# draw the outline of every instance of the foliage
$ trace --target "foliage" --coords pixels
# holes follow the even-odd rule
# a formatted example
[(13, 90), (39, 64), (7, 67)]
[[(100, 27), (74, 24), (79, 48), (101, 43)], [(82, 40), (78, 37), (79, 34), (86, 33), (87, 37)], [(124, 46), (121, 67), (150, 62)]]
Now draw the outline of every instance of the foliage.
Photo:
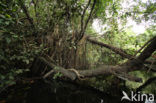
[(0, 59), (0, 82), (1, 80), (0, 87), (2, 87), (7, 86), (15, 83), (16, 81), (16, 77), (20, 74), (25, 72), (28, 71), (29, 68), (28, 68), (30, 64), (36, 56), (42, 52), (43, 48), (42, 46), (38, 47), (33, 43), (26, 41), (25, 35), (26, 36), (27, 34), (22, 32), (24, 31), (23, 29), (24, 23), (20, 22), (19, 19), (20, 19), (18, 13), (19, 6), (17, 1), (8, 2), (6, 1), (0, 1), (0, 13), (1, 11), (0, 18)]
[[(123, 0), (97, 0), (95, 7), (92, 14), (91, 13), (91, 18), (88, 19), (90, 12), (95, 0), (91, 0), (91, 2), (84, 0), (1, 0), (0, 3), (0, 69), (0, 80), (1, 81), (0, 87), (4, 87), (15, 83), (17, 78), (22, 76), (25, 72), (29, 70), (33, 64), (34, 59), (38, 56), (46, 55), (50, 56), (52, 62), (65, 68), (88, 69), (96, 69), (99, 65), (103, 64), (108, 65), (117, 65), (126, 60), (110, 50), (92, 44), (87, 42), (85, 36), (78, 42), (83, 27), (88, 20), (89, 22), (85, 31), (85, 35), (88, 35), (104, 43), (118, 47), (126, 50), (128, 54), (134, 55), (138, 49), (142, 47), (144, 43), (155, 35), (155, 24), (153, 23), (155, 16), (155, 2), (150, 2), (144, 3), (138, 0), (133, 1), (135, 5), (125, 8), (121, 4), (127, 1)], [(127, 24), (129, 17), (138, 23), (140, 23), (143, 21), (149, 22), (150, 26), (146, 30), (145, 32), (139, 35), (136, 35)], [(92, 79), (93, 82), (96, 82), (94, 86), (104, 89), (110, 87), (115, 80), (111, 75), (106, 77), (97, 77), (96, 79)], [(92, 28), (92, 24), (95, 19), (99, 20), (103, 27), (103, 34), (99, 34)], [(62, 74), (59, 73), (54, 75), (54, 78), (60, 77)], [(136, 75), (142, 75), (142, 73), (136, 73)], [(87, 9), (87, 3), (90, 3)], [(130, 0), (128, 3), (132, 2)], [(83, 15), (84, 11), (86, 13)]]

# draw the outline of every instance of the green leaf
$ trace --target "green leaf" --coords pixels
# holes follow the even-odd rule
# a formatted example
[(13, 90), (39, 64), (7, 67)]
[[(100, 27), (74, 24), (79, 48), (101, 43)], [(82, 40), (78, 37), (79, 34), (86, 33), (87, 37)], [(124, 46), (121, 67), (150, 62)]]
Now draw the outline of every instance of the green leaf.
[(8, 21), (6, 21), (5, 24), (8, 25), (11, 23)]
[(57, 73), (53, 76), (53, 79), (55, 79), (62, 76), (63, 75), (59, 72)]
[(25, 60), (26, 64), (29, 64), (29, 60)]
[(7, 14), (6, 13), (6, 17), (11, 18), (11, 16)]
[(15, 78), (11, 75), (10, 74), (9, 79), (13, 80)]
[(5, 19), (5, 16), (0, 14), (0, 16), (1, 18)]
[(5, 78), (5, 76), (4, 75), (0, 75), (0, 80), (4, 80)]
[(21, 69), (17, 69), (19, 70), (15, 71), (17, 74), (23, 73), (23, 70)]
[(11, 41), (11, 39), (7, 37), (6, 40), (7, 43), (9, 44)]

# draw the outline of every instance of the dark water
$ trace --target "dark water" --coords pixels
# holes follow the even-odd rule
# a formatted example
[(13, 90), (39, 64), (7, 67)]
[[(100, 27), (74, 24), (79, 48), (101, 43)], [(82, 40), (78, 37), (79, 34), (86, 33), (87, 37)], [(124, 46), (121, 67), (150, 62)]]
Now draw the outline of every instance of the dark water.
[(10, 91), (12, 91), (7, 98), (8, 102), (9, 103), (120, 103), (120, 98), (103, 93), (92, 88), (88, 88), (73, 84), (67, 82), (55, 81), (57, 80), (49, 81), (45, 81), (41, 80), (26, 86), (18, 86), (15, 88)]

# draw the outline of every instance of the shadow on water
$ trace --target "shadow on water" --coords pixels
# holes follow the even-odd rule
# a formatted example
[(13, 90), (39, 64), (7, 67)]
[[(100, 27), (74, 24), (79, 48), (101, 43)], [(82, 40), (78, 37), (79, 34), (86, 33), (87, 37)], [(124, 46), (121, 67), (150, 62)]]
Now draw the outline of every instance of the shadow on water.
[(58, 81), (54, 80), (50, 81), (49, 80), (47, 81), (39, 80), (41, 81), (37, 81), (29, 85), (22, 87), (24, 86), (14, 88), (13, 92), (11, 93), (9, 93), (8, 100), (9, 103), (120, 103), (120, 97), (117, 97), (109, 95), (92, 88), (90, 88), (79, 86), (78, 85), (67, 82)]

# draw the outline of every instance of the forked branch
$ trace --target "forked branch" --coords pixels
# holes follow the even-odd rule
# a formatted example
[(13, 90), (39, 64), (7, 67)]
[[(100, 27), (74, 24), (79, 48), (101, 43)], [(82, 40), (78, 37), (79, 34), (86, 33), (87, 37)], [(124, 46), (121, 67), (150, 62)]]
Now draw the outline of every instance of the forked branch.
[(84, 18), (86, 11), (88, 7), (91, 2), (91, 0), (89, 0), (89, 1), (83, 12), (81, 19), (81, 27), (80, 36), (78, 40), (78, 41), (82, 39), (84, 35), (85, 31), (90, 19), (91, 19), (92, 14), (96, 3), (96, 0), (94, 0), (93, 4), (90, 11), (89, 15), (85, 23), (85, 26), (84, 23)]

